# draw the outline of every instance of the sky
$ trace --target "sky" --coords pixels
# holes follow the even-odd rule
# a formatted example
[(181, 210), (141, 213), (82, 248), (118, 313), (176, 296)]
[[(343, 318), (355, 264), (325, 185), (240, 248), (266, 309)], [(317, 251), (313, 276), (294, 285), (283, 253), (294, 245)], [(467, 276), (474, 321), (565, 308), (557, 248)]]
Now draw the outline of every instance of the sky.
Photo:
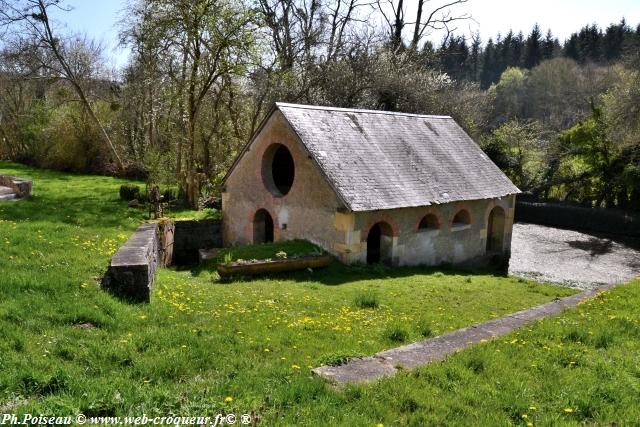
[[(554, 34), (561, 42), (571, 34), (587, 24), (595, 23), (604, 28), (613, 22), (619, 22), (622, 17), (626, 17), (628, 23), (635, 27), (640, 21), (640, 0), (469, 0), (466, 4), (457, 6), (452, 12), (469, 13), (474, 20), (457, 23), (458, 33), (470, 34), (479, 31), (483, 42), (499, 33), (505, 34), (510, 28), (517, 32), (521, 30), (526, 34), (530, 31), (534, 24), (538, 22), (544, 34), (550, 28)], [(67, 0), (65, 4), (73, 8), (71, 12), (57, 13), (53, 16), (68, 31), (75, 33), (84, 33), (103, 44), (106, 56), (113, 67), (118, 68), (127, 62), (128, 50), (118, 46), (118, 24), (126, 14), (126, 8), (131, 0)], [(414, 12), (416, 0), (405, 0), (407, 7), (407, 21)], [(430, 39), (436, 43), (442, 39), (442, 33), (430, 34)], [(431, 4), (437, 4), (439, 0), (433, 0)]]

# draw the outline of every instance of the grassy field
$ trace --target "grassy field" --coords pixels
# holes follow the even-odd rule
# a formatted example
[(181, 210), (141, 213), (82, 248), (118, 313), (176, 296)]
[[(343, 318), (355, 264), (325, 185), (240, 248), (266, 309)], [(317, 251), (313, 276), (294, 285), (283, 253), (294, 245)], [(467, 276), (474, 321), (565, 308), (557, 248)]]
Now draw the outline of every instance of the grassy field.
[[(640, 418), (640, 335), (638, 307), (640, 291), (636, 283), (616, 289), (557, 318), (549, 319), (498, 341), (482, 344), (442, 362), (371, 385), (337, 389), (312, 376), (309, 368), (354, 356), (365, 355), (455, 329), (571, 294), (571, 290), (510, 278), (414, 268), (350, 267), (334, 265), (327, 269), (246, 281), (220, 283), (211, 263), (191, 270), (161, 269), (150, 305), (126, 304), (100, 290), (97, 284), (112, 254), (144, 219), (145, 213), (129, 208), (118, 197), (118, 188), (124, 181), (101, 177), (73, 176), (0, 162), (0, 171), (34, 179), (34, 198), (0, 205), (0, 413), (23, 412), (63, 415), (82, 413), (89, 415), (214, 415), (220, 411), (257, 414), (265, 425), (502, 425), (604, 423), (632, 423)], [(231, 251), (235, 259), (284, 250), (291, 254), (301, 249), (290, 245)]]

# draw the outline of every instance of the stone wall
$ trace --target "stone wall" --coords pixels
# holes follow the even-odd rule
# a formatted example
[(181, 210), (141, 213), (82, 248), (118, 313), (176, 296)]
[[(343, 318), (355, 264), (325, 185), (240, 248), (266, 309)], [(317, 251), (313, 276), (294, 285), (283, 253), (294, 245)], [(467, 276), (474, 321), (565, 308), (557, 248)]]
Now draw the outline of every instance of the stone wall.
[(12, 188), (11, 189), (15, 192), (16, 196), (21, 198), (25, 197), (29, 197), (32, 193), (32, 181), (24, 179), (11, 176), (4, 175), (0, 175), (0, 186)]
[(178, 220), (174, 222), (173, 236), (172, 259), (172, 264), (190, 264), (198, 261), (198, 250), (203, 249), (218, 248), (223, 246), (222, 235), (222, 221), (215, 219), (206, 219), (204, 220)]
[(103, 281), (103, 287), (119, 297), (135, 302), (148, 302), (155, 283), (155, 273), (160, 257), (159, 251), (158, 224), (150, 223), (139, 227), (133, 235), (118, 251), (112, 258), (106, 275)]
[(515, 221), (565, 228), (601, 232), (636, 237), (640, 237), (640, 214), (613, 209), (583, 207), (567, 203), (555, 202), (533, 202), (517, 201)]
[[(491, 210), (498, 205), (505, 212), (505, 219), (501, 234), (501, 245), (495, 252), (504, 254), (508, 258), (510, 252), (515, 196), (509, 196), (498, 199), (482, 200), (445, 204), (419, 208), (407, 208), (384, 211), (361, 212), (346, 214), (337, 214), (336, 224), (344, 230), (346, 243), (337, 245), (336, 248), (344, 262), (367, 262), (367, 239), (369, 230), (377, 223), (390, 224), (389, 247), (392, 265), (440, 265), (444, 264), (457, 265), (473, 264), (476, 260), (484, 264), (491, 259), (485, 258), (487, 243), (488, 221)], [(453, 218), (462, 208), (470, 212), (470, 224), (453, 224)], [(428, 214), (434, 215), (437, 220), (437, 226), (429, 229), (419, 229), (420, 220)]]
[[(335, 243), (343, 240), (343, 233), (334, 226), (336, 210), (342, 206), (319, 168), (301, 143), (282, 114), (276, 111), (253, 141), (227, 180), (222, 194), (224, 241), (226, 245), (242, 245), (255, 243), (253, 221), (257, 211), (263, 209), (267, 211), (273, 220), (274, 240), (304, 239), (332, 251)], [(283, 196), (273, 194), (267, 187), (263, 178), (263, 157), (272, 144), (282, 144), (288, 149), (294, 161), (295, 171), (293, 183), (288, 193)]]

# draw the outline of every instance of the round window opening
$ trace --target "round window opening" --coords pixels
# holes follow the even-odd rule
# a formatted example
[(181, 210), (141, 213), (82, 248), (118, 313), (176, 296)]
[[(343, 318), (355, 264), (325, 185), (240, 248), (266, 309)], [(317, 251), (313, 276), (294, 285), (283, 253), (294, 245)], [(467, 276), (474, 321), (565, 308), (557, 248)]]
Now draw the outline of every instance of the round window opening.
[(280, 197), (288, 194), (294, 181), (295, 171), (295, 167), (293, 158), (289, 150), (283, 144), (274, 144), (266, 150), (263, 158), (262, 167), (262, 174), (265, 185), (270, 192), (276, 196)]

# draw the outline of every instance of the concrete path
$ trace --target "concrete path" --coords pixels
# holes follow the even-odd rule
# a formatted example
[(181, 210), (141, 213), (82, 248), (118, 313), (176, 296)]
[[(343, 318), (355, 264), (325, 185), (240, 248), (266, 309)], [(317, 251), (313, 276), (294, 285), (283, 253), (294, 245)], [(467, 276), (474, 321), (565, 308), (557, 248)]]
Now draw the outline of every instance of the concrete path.
[(603, 284), (622, 283), (632, 279), (640, 274), (640, 239), (569, 230), (531, 224), (518, 223), (514, 225), (512, 241), (512, 254), (510, 262), (509, 274), (540, 281), (556, 283), (565, 286), (582, 289), (593, 289)]
[(597, 293), (612, 288), (615, 284), (607, 284), (594, 289), (590, 289), (574, 295), (558, 299), (548, 303), (478, 324), (420, 342), (378, 353), (371, 357), (352, 360), (342, 366), (323, 366), (312, 370), (312, 372), (328, 380), (339, 384), (360, 383), (372, 382), (385, 376), (390, 376), (402, 370), (411, 369), (444, 359), (449, 355), (484, 340), (488, 340), (504, 335), (533, 321), (558, 314), (568, 308), (574, 307), (581, 301), (594, 297)]

